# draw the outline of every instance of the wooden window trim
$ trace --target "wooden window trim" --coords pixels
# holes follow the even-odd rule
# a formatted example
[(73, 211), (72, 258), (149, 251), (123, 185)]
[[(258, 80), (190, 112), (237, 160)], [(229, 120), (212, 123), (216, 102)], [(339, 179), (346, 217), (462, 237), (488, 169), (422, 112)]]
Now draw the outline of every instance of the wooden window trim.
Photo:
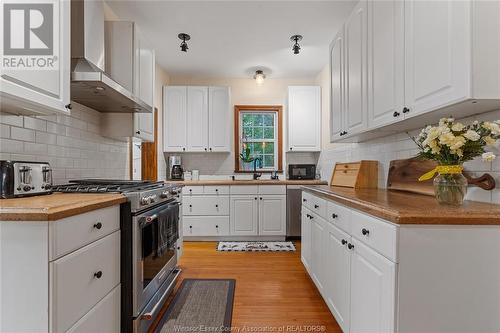
[[(234, 105), (234, 135), (235, 157), (235, 173), (253, 173), (253, 171), (240, 170), (239, 156), (240, 154), (239, 138), (239, 134), (240, 114), (243, 112), (253, 111), (264, 112), (272, 112), (277, 113), (277, 123), (278, 127), (277, 129), (278, 137), (277, 141), (278, 147), (278, 166), (277, 171), (281, 173), (283, 170), (282, 165), (283, 155), (283, 151), (282, 147), (283, 143), (283, 114), (281, 105)], [(263, 170), (259, 170), (259, 173), (270, 173), (274, 171)]]

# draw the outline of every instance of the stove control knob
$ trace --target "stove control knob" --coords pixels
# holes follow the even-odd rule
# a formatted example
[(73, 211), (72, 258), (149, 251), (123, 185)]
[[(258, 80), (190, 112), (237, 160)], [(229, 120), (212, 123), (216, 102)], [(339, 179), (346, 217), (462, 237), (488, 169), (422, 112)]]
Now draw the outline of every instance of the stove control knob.
[(22, 189), (23, 189), (23, 191), (27, 192), (31, 190), (33, 188), (29, 185), (24, 185)]
[(149, 202), (152, 203), (156, 202), (157, 200), (157, 196), (158, 195), (154, 194), (150, 196), (149, 197)]
[(161, 198), (168, 198), (169, 194), (169, 191), (163, 191), (160, 195)]
[(140, 200), (140, 204), (143, 205), (148, 205), (150, 202), (149, 197), (142, 197)]

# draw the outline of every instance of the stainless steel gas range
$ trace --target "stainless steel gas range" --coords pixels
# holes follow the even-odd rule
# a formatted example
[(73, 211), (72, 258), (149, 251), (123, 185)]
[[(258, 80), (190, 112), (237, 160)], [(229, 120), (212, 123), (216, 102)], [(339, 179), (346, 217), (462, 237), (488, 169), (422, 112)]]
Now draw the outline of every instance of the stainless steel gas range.
[[(180, 272), (177, 263), (177, 255), (182, 243), (179, 211), (181, 186), (159, 182), (87, 179), (72, 181), (68, 184), (55, 186), (54, 191), (71, 193), (78, 192), (100, 193), (107, 192), (118, 192), (127, 196), (128, 202), (121, 205), (121, 255), (122, 311), (121, 333), (141, 333), (146, 332), (158, 314), (162, 306), (174, 287)], [(163, 251), (157, 251), (158, 246), (159, 218), (166, 215), (170, 216), (170, 227), (166, 233), (169, 240)]]

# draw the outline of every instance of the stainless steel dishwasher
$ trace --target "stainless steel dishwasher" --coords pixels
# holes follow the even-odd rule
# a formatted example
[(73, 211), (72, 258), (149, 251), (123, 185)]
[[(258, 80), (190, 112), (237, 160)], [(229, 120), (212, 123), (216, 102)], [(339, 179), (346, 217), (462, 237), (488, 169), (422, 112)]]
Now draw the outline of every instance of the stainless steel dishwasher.
[(302, 191), (300, 185), (287, 185), (287, 218), (286, 235), (287, 239), (300, 239), (301, 233), (301, 211), (302, 201), (301, 199), (302, 195)]

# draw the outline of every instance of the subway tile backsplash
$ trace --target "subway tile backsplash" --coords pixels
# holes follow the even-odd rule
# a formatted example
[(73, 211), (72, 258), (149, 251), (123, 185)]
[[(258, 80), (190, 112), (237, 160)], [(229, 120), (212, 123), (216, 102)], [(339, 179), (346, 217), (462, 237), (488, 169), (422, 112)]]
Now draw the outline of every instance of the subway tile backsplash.
[[(386, 188), (388, 169), (391, 160), (409, 158), (414, 156), (419, 152), (407, 133), (399, 133), (390, 136), (361, 143), (335, 144), (332, 148), (323, 150), (320, 155), (318, 164), (318, 168), (321, 174), (322, 179), (330, 181), (331, 175), (336, 162), (350, 162), (362, 160), (379, 160), (379, 176), (378, 178), (379, 188)], [(473, 161), (465, 163), (464, 167), (466, 171), (470, 172), (472, 176), (477, 177), (485, 173), (489, 173), (496, 179), (497, 187), (492, 191), (488, 191), (475, 187), (470, 186), (468, 190), (467, 199), (476, 201), (500, 203), (500, 146), (487, 148), (498, 155), (497, 159), (491, 163), (485, 163), (479, 158)], [(486, 120), (490, 121), (500, 119), (500, 110), (499, 110), (460, 120), (466, 123), (476, 120)], [(418, 135), (420, 129), (409, 133), (412, 136)]]
[(53, 169), (54, 183), (59, 184), (75, 178), (103, 178), (128, 179), (128, 143), (115, 140), (101, 136), (99, 127), (101, 116), (99, 112), (73, 102), (73, 108), (70, 115), (28, 116), (18, 116), (6, 113), (0, 113), (0, 159), (43, 161), (49, 162)]

